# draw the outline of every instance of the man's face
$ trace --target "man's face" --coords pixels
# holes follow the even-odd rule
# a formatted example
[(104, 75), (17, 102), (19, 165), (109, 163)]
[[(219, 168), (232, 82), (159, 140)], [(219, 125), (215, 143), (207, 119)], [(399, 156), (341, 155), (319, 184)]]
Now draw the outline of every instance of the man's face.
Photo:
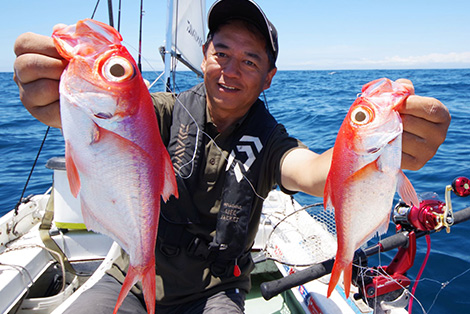
[(259, 96), (262, 91), (269, 88), (276, 69), (270, 70), (265, 41), (261, 34), (255, 34), (247, 29), (244, 23), (240, 21), (233, 21), (226, 25), (221, 26), (218, 32), (214, 34), (213, 39), (205, 49), (204, 59), (201, 67), (204, 74), (204, 80), (207, 92), (209, 109), (224, 113), (233, 116), (243, 116)]

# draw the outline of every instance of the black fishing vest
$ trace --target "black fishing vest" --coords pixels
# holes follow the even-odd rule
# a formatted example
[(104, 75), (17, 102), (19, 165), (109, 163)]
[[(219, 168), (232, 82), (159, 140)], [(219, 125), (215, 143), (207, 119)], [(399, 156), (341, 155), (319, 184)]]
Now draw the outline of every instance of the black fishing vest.
[[(221, 197), (221, 204), (217, 219), (216, 232), (215, 236), (209, 244), (194, 249), (198, 255), (211, 260), (211, 266), (212, 274), (217, 277), (239, 275), (238, 260), (243, 257), (245, 248), (247, 244), (248, 228), (252, 209), (256, 195), (254, 190), (257, 186), (261, 171), (264, 148), (277, 124), (276, 121), (266, 109), (263, 102), (258, 99), (251, 108), (249, 113), (241, 124), (234, 132), (229, 156), (225, 169), (226, 173), (223, 190)], [(159, 232), (160, 244), (175, 243), (175, 237), (182, 247), (194, 247), (194, 235), (189, 236), (190, 241), (182, 240), (188, 237), (185, 225), (199, 222), (197, 210), (192, 201), (192, 191), (197, 183), (198, 169), (203, 158), (204, 149), (203, 144), (203, 134), (206, 117), (206, 92), (205, 87), (202, 83), (180, 94), (177, 98), (173, 112), (173, 117), (168, 148), (175, 171), (178, 185), (179, 199), (172, 198), (167, 204), (162, 203), (161, 227), (175, 230), (179, 228), (186, 234), (174, 237), (174, 232), (168, 232), (172, 236), (165, 236), (165, 231)], [(232, 265), (231, 269), (227, 271), (227, 265)], [(170, 251), (176, 255), (179, 251)], [(195, 240), (200, 243), (200, 238)]]

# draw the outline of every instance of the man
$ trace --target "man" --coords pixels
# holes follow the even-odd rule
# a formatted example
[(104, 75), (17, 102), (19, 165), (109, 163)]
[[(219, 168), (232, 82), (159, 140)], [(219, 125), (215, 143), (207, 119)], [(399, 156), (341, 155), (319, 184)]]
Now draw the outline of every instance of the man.
[[(244, 297), (250, 286), (249, 274), (253, 266), (249, 253), (258, 225), (262, 201), (273, 185), (277, 184), (287, 192), (301, 191), (322, 197), (325, 182), (331, 160), (331, 149), (320, 155), (313, 152), (287, 134), (284, 128), (275, 121), (258, 98), (259, 94), (269, 87), (276, 72), (275, 62), (278, 54), (277, 31), (257, 4), (249, 0), (219, 0), (211, 8), (208, 17), (210, 34), (204, 48), (204, 59), (201, 67), (204, 74), (204, 83), (180, 94), (176, 100), (169, 94), (152, 94), (160, 125), (162, 138), (167, 146), (176, 170), (180, 198), (163, 205), (156, 252), (157, 268), (157, 313), (242, 313), (244, 306)], [(57, 53), (50, 38), (29, 33), (18, 37), (15, 46), (15, 77), (23, 104), (37, 119), (51, 126), (60, 127), (58, 82), (66, 63)], [(435, 153), (444, 140), (451, 118), (445, 106), (435, 99), (416, 96), (410, 96), (402, 110), (404, 128), (403, 145), (403, 167), (416, 170), (422, 167)], [(113, 310), (126, 264), (124, 256), (120, 264), (85, 295), (72, 305), (71, 313), (97, 312)], [(131, 313), (146, 312), (137, 295), (130, 293), (120, 310)], [(240, 145), (250, 145), (254, 151), (251, 161), (236, 147)], [(178, 139), (179, 134), (189, 134), (187, 142), (181, 144)], [(183, 106), (191, 111), (191, 117), (183, 110)], [(197, 146), (196, 160), (191, 160)], [(402, 80), (404, 84), (412, 85), (410, 81)], [(202, 129), (204, 136), (196, 137)]]

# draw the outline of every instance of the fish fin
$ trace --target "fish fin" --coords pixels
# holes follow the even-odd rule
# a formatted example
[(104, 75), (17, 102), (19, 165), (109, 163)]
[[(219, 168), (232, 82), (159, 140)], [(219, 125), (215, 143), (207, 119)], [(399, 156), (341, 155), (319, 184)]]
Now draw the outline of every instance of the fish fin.
[(144, 272), (142, 280), (143, 292), (147, 310), (147, 313), (152, 314), (156, 313), (155, 312), (156, 288), (156, 281), (155, 262), (154, 257), (149, 263)]
[(330, 194), (330, 186), (329, 181), (330, 183), (329, 176), (330, 175), (328, 175), (324, 190), (323, 201), (324, 209), (326, 210), (333, 211), (334, 209), (334, 208), (331, 201)]
[(72, 156), (72, 148), (69, 142), (70, 141), (66, 141), (65, 157), (66, 167), (66, 171), (69, 184), (72, 195), (76, 198), (80, 190), (81, 186), (80, 179), (77, 167), (76, 166)]
[[(86, 199), (82, 196), (80, 198), (82, 216), (84, 221), (84, 223), (87, 228), (87, 230), (111, 236), (107, 231), (107, 229), (102, 226), (94, 213), (90, 208), (87, 203)], [(122, 243), (118, 243), (121, 245), (122, 247)]]
[(177, 199), (179, 195), (178, 192), (178, 188), (175, 176), (174, 171), (173, 165), (169, 156), (166, 152), (164, 152), (165, 154), (163, 160), (164, 158), (163, 166), (164, 180), (164, 184), (162, 192), (162, 198), (165, 202), (169, 199), (171, 195), (174, 195)]
[(153, 257), (149, 262), (143, 269), (142, 273), (135, 267), (131, 264), (129, 266), (127, 274), (125, 278), (114, 309), (113, 314), (117, 313), (119, 308), (128, 294), (131, 289), (138, 280), (142, 278), (144, 297), (148, 314), (155, 314), (156, 285), (155, 280), (155, 260)]
[(346, 296), (346, 298), (348, 298), (350, 290), (351, 281), (352, 273), (352, 260), (348, 265), (344, 265), (343, 261), (335, 260), (329, 283), (327, 295), (328, 299), (330, 297), (340, 278), (341, 273), (344, 271), (343, 279), (344, 281), (344, 288)]
[[(352, 174), (345, 179), (343, 183), (345, 185), (353, 184), (355, 181), (359, 181), (364, 180), (364, 178), (379, 170), (378, 160), (374, 160), (374, 161), (367, 164), (357, 170)], [(330, 177), (331, 173), (329, 173), (325, 184), (323, 199), (325, 209), (334, 211), (336, 203), (334, 205), (332, 198), (334, 199), (335, 188), (331, 186)]]
[[(387, 216), (386, 216), (382, 223), (379, 226), (377, 230), (377, 234), (380, 235), (381, 235), (387, 232), (390, 220), (390, 215), (389, 215)], [(374, 235), (371, 236), (371, 237), (372, 238)], [(368, 241), (369, 239), (365, 240)]]
[(343, 271), (343, 263), (337, 259), (336, 259), (334, 263), (329, 282), (327, 294), (327, 298), (329, 298), (331, 295), (339, 280), (340, 276)]
[(138, 280), (137, 276), (138, 274), (137, 270), (131, 265), (130, 265), (119, 294), (117, 302), (114, 309), (113, 314), (116, 314), (119, 308), (122, 304), (125, 298), (128, 294), (132, 287)]
[(414, 205), (418, 207), (419, 205), (419, 200), (416, 192), (414, 188), (409, 180), (400, 168), (398, 175), (398, 182), (397, 186), (398, 192), (403, 201), (409, 205)]
[(332, 203), (331, 198), (328, 196), (327, 195), (325, 199), (324, 197), (324, 209), (331, 212), (334, 212), (334, 207)]
[(381, 168), (380, 161), (377, 159), (371, 162), (364, 165), (360, 168), (354, 171), (351, 175), (347, 177), (343, 184), (348, 185), (356, 183), (354, 182), (359, 182), (364, 180), (368, 177), (374, 174), (375, 172), (380, 171)]
[(344, 289), (346, 298), (348, 298), (350, 293), (350, 289), (352, 276), (352, 261), (345, 267), (343, 276), (344, 284)]
[(89, 231), (101, 232), (94, 227), (97, 222), (93, 216), (93, 212), (92, 212), (87, 204), (85, 199), (81, 196), (80, 198), (81, 210), (84, 223)]

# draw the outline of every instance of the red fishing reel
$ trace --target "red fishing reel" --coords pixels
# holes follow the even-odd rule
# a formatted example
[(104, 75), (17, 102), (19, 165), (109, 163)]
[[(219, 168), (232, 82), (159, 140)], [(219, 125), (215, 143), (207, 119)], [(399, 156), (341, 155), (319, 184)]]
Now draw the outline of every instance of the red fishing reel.
[[(420, 202), (419, 206), (408, 206), (405, 202), (400, 202), (395, 206), (392, 218), (397, 226), (397, 231), (407, 231), (408, 245), (399, 249), (397, 253), (388, 266), (384, 266), (368, 268), (362, 276), (357, 276), (355, 282), (359, 289), (359, 293), (355, 297), (356, 299), (363, 298), (373, 309), (378, 306), (405, 307), (409, 300), (408, 289), (412, 281), (406, 276), (406, 272), (413, 266), (416, 254), (416, 231), (425, 231), (440, 230), (445, 227), (449, 232), (450, 227), (454, 221), (452, 207), (450, 197), (451, 190), (457, 195), (462, 197), (470, 195), (470, 179), (463, 177), (458, 177), (452, 183), (446, 187), (445, 194), (445, 201), (441, 201), (436, 193), (424, 193), (420, 195)], [(430, 242), (428, 245), (428, 252), (430, 249)], [(413, 292), (416, 288), (416, 283), (413, 289)], [(424, 261), (422, 268), (424, 268), (425, 262)]]
[(403, 202), (400, 202), (395, 206), (392, 218), (396, 225), (406, 230), (419, 230), (424, 231), (439, 230), (445, 227), (449, 233), (450, 227), (453, 223), (453, 214), (450, 193), (452, 190), (457, 196), (464, 197), (470, 195), (470, 180), (465, 177), (459, 177), (453, 180), (452, 184), (447, 186), (445, 192), (445, 201), (441, 201), (436, 193), (424, 193), (420, 195), (420, 202), (419, 207), (413, 206), (411, 207)]
[[(392, 218), (395, 224), (406, 230), (417, 230), (428, 231), (436, 229), (436, 227), (442, 227), (445, 208), (445, 202), (441, 201), (436, 193), (425, 193), (419, 195), (423, 200), (420, 201), (419, 207), (414, 206), (410, 207), (405, 202), (400, 202), (395, 206)], [(449, 221), (450, 225), (451, 221)]]

